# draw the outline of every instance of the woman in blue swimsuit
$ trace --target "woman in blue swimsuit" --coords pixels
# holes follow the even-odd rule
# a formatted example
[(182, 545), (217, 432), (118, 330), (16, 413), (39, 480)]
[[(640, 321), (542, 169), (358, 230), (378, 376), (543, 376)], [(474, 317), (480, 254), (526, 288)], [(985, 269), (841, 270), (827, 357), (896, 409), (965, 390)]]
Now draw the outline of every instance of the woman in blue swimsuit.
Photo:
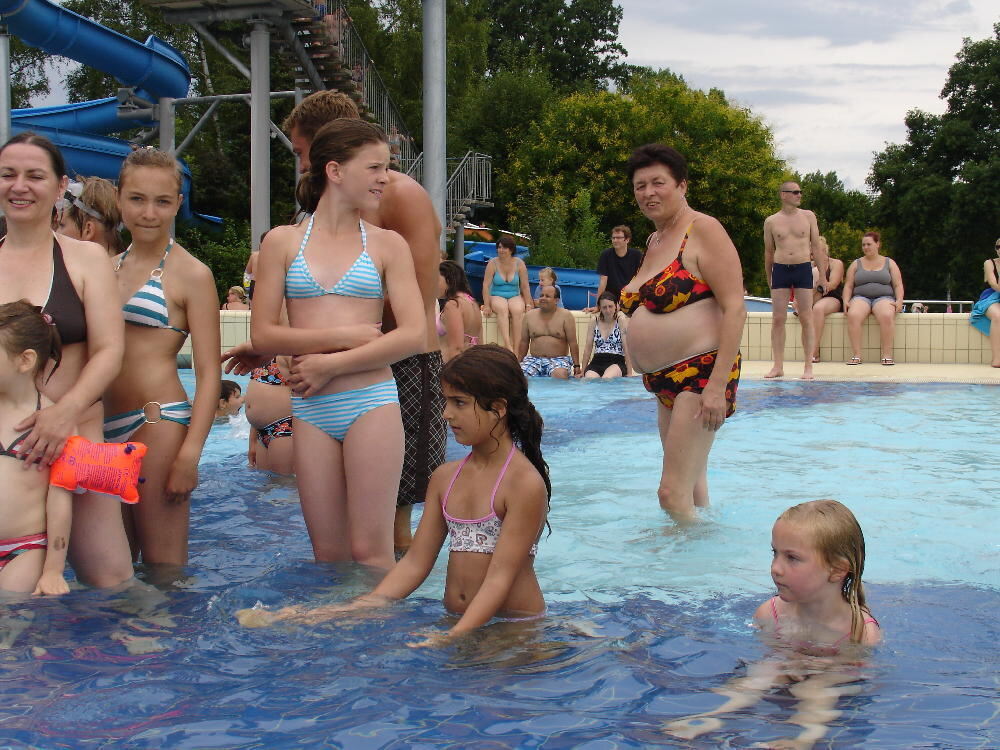
[[(133, 439), (149, 446), (142, 467), (145, 481), (140, 487), (140, 503), (124, 508), (134, 558), (152, 565), (181, 566), (187, 563), (190, 497), (198, 482), (198, 462), (218, 404), (221, 385), (216, 361), (220, 349), (219, 314), (216, 306), (215, 285), (211, 271), (174, 241), (170, 232), (182, 199), (180, 168), (174, 156), (154, 149), (140, 149), (130, 154), (123, 164), (119, 179), (119, 203), (123, 221), (132, 236), (132, 244), (114, 260), (125, 327), (125, 350), (121, 375), (111, 382), (105, 394), (105, 439), (116, 443)], [(196, 381), (195, 403), (190, 403), (178, 376), (176, 358), (189, 333), (192, 339)]]
[[(303, 513), (317, 562), (354, 560), (388, 569), (393, 563), (393, 523), (404, 445), (397, 390), (389, 365), (422, 350), (426, 336), (423, 307), (410, 252), (400, 235), (361, 221), (361, 210), (376, 210), (388, 180), (389, 149), (383, 133), (369, 122), (337, 119), (320, 128), (312, 142), (309, 154), (311, 167), (297, 187), (297, 202), (312, 216), (300, 225), (274, 228), (266, 237), (258, 257), (251, 334), (253, 351), (267, 355), (295, 355), (291, 383), (295, 471)], [(379, 331), (386, 301), (391, 305), (397, 327), (381, 336)], [(288, 326), (282, 324), (282, 302), (287, 306)]]
[(520, 258), (515, 257), (516, 246), (512, 238), (502, 236), (497, 244), (497, 257), (490, 260), (484, 272), (483, 299), (483, 311), (486, 316), (496, 315), (496, 322), (501, 344), (516, 354), (521, 336), (523, 319), (526, 311), (533, 307), (526, 266)]

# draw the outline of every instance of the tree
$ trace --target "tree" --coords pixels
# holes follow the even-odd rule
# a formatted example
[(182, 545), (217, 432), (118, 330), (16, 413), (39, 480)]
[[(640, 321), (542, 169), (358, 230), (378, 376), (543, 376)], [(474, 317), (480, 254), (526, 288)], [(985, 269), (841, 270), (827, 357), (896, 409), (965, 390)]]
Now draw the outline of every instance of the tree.
[(949, 291), (954, 298), (975, 298), (982, 287), (982, 259), (1000, 227), (1000, 204), (995, 197), (1000, 193), (1000, 23), (995, 24), (993, 37), (977, 41), (965, 39), (940, 95), (947, 103), (945, 114), (939, 116), (913, 109), (906, 115), (907, 141), (903, 144), (891, 144), (875, 158), (867, 183), (878, 193), (875, 203), (875, 219), (885, 230), (886, 240), (903, 272), (908, 297), (942, 298)]
[(488, 13), (493, 25), (488, 50), (488, 69), (492, 74), (515, 65), (528, 57), (541, 63), (556, 84), (564, 91), (605, 89), (607, 79), (621, 83), (627, 78), (627, 68), (622, 59), (628, 54), (618, 40), (618, 32), (623, 12), (612, 0), (532, 0), (528, 2), (512, 0), (487, 0)]
[(803, 190), (803, 207), (815, 212), (819, 220), (821, 235), (828, 225), (839, 222), (860, 228), (867, 228), (872, 224), (873, 214), (872, 199), (865, 193), (855, 190), (847, 190), (835, 172), (822, 173), (817, 171), (795, 179)]
[(618, 224), (629, 224), (640, 238), (650, 225), (636, 206), (623, 167), (633, 147), (658, 140), (678, 148), (688, 159), (690, 175), (688, 197), (692, 206), (718, 218), (725, 226), (741, 254), (748, 286), (764, 287), (761, 226), (772, 209), (773, 198), (784, 174), (784, 165), (775, 155), (772, 134), (762, 122), (746, 110), (731, 106), (720, 90), (705, 92), (690, 89), (681, 78), (667, 71), (635, 75), (621, 92), (576, 93), (548, 106), (539, 120), (532, 125), (507, 167), (498, 167), (498, 179), (515, 186), (521, 198), (509, 207), (515, 222), (528, 225), (558, 200), (570, 200), (585, 188), (593, 198), (592, 210), (603, 234)]
[[(422, 3), (418, 0), (376, 0), (372, 2), (350, 1), (348, 6), (352, 21), (411, 134), (417, 141), (421, 140), (423, 115), (422, 110), (423, 76), (422, 69), (423, 20)], [(447, 0), (447, 96), (449, 113), (459, 112), (478, 105), (470, 94), (486, 69), (486, 49), (489, 27), (483, 0)], [(450, 143), (454, 137), (454, 127), (450, 119), (447, 125)], [(461, 143), (448, 149), (454, 155), (463, 152)]]
[(12, 108), (19, 108), (28, 107), (33, 97), (47, 95), (50, 90), (47, 73), (45, 67), (49, 57), (39, 49), (26, 45), (16, 37), (11, 37), (10, 54), (10, 82), (11, 104)]

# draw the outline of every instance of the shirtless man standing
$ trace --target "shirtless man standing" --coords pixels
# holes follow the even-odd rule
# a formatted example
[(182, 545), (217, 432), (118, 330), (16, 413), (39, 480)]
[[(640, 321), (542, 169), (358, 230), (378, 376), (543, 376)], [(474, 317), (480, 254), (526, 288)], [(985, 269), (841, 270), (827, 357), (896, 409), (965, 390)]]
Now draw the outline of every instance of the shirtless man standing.
[[(779, 192), (782, 203), (781, 210), (764, 221), (765, 271), (771, 289), (772, 305), (772, 345), (774, 365), (764, 378), (775, 378), (783, 376), (783, 363), (786, 332), (787, 309), (793, 290), (803, 290), (796, 298), (801, 329), (805, 364), (802, 379), (813, 380), (812, 355), (814, 347), (814, 330), (811, 311), (813, 282), (811, 258), (815, 258), (820, 280), (826, 279), (829, 256), (819, 240), (818, 224), (814, 212), (799, 208), (802, 190), (795, 181), (787, 181), (782, 184)], [(816, 289), (825, 293), (822, 280)]]
[(581, 367), (575, 320), (571, 312), (557, 307), (560, 292), (556, 287), (546, 286), (541, 289), (538, 306), (525, 314), (517, 355), (525, 375), (567, 379), (571, 374), (576, 375)]

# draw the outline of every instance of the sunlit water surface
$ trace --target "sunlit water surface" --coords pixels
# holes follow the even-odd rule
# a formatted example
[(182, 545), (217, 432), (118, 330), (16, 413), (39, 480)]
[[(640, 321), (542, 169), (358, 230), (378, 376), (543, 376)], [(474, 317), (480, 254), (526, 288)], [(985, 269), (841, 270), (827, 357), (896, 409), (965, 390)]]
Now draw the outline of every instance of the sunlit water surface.
[[(823, 497), (836, 497), (854, 510), (866, 534), (868, 599), (887, 636), (861, 675), (859, 694), (843, 698), (819, 747), (997, 748), (997, 613), (1000, 609), (996, 513), (1000, 388), (985, 386), (744, 382), (737, 413), (721, 431), (713, 451), (709, 475), (713, 504), (703, 524), (680, 531), (658, 509), (655, 494), (661, 456), (653, 402), (635, 379), (596, 383), (532, 381), (532, 396), (546, 420), (545, 454), (553, 472), (552, 535), (543, 538), (535, 566), (551, 612), (540, 625), (496, 623), (453, 646), (435, 650), (408, 648), (421, 631), (448, 626), (440, 603), (446, 552), (429, 580), (410, 600), (363, 620), (244, 631), (232, 619), (239, 607), (342, 600), (366, 589), (375, 579), (357, 565), (314, 565), (292, 483), (245, 469), (246, 425), (242, 419), (214, 426), (201, 466), (201, 486), (193, 502), (190, 564), (186, 577), (169, 588), (136, 587), (118, 592), (77, 589), (61, 599), (0, 602), (0, 741), (3, 747), (270, 748), (327, 746), (353, 748), (454, 747), (745, 747), (794, 735), (795, 700), (787, 690), (774, 690), (754, 707), (736, 713), (694, 745), (665, 735), (663, 723), (722, 703), (713, 691), (766, 652), (747, 625), (755, 606), (771, 595), (769, 534), (774, 518), (790, 504)], [(452, 443), (449, 458), (463, 455)]]

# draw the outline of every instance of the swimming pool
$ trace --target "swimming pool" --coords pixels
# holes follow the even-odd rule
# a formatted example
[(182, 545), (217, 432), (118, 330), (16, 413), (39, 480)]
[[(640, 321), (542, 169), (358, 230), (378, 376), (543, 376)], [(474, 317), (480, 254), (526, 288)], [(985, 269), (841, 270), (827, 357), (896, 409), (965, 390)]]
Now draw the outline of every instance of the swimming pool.
[(770, 525), (781, 509), (803, 500), (834, 496), (854, 509), (866, 533), (868, 560), (865, 577), (871, 605), (887, 634), (859, 694), (843, 699), (821, 747), (996, 747), (996, 647), (1000, 581), (995, 526), (996, 469), (1000, 452), (991, 436), (1000, 407), (1000, 387), (980, 386), (744, 382), (737, 414), (721, 433), (712, 454), (710, 522), (681, 532), (666, 521), (654, 498), (660, 459), (652, 401), (635, 379), (596, 383), (532, 381), (532, 395), (547, 422), (545, 447), (553, 478), (552, 535), (542, 539), (536, 567), (552, 616), (537, 625), (494, 624), (452, 648), (410, 650), (416, 632), (445, 625), (440, 601), (445, 560), (413, 598), (371, 619), (243, 631), (231, 614), (260, 600), (268, 605), (344, 599), (371, 584), (370, 575), (352, 565), (314, 565), (291, 484), (246, 471), (239, 424), (214, 427), (202, 466), (202, 484), (194, 503), (189, 576), (166, 591), (134, 588), (123, 592), (77, 590), (59, 600), (0, 602), (0, 658), (4, 661), (0, 745), (18, 747), (230, 748), (324, 746), (354, 748), (455, 747), (745, 747), (795, 733), (786, 723), (795, 708), (788, 692), (777, 691), (694, 744), (664, 736), (662, 723), (721, 703), (711, 691), (764, 652), (746, 625), (755, 606), (769, 596)]

